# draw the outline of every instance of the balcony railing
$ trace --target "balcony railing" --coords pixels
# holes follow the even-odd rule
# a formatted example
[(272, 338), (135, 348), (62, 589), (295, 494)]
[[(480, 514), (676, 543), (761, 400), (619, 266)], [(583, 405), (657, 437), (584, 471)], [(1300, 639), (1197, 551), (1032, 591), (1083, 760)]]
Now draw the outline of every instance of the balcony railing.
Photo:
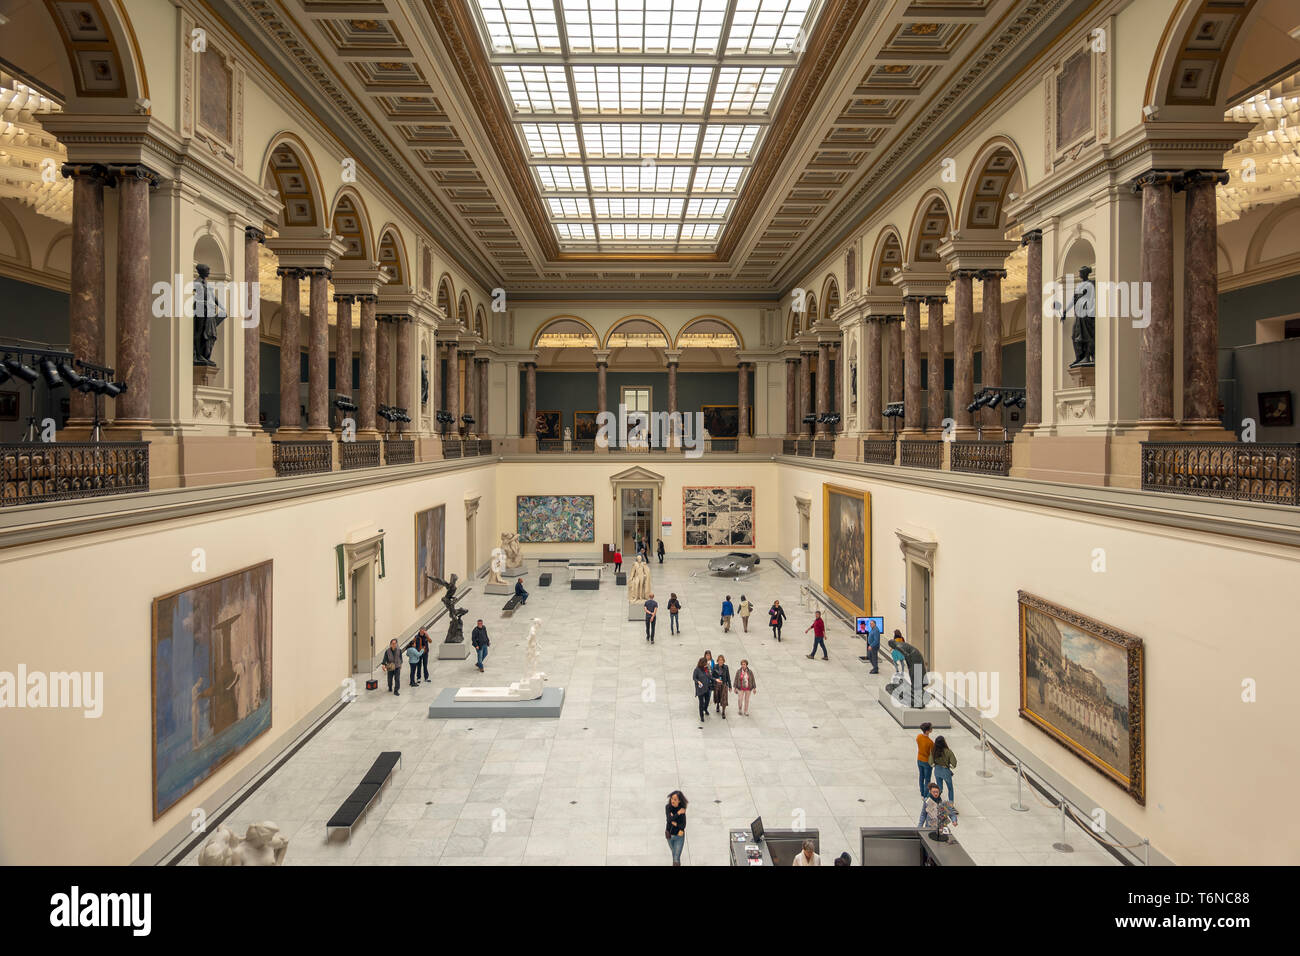
[(863, 445), (863, 459), (864, 463), (893, 465), (895, 463), (896, 443), (893, 438), (887, 439), (865, 439)]
[(481, 438), (477, 440), (478, 448), (478, 456), (486, 456), (491, 455), (493, 451), (492, 440), (491, 438)]
[(942, 440), (904, 440), (900, 442), (899, 465), (907, 467), (933, 469), (940, 469), (942, 459)]
[(377, 440), (366, 440), (362, 441), (340, 441), (339, 446), (339, 458), (341, 470), (347, 470), (379, 467), (381, 463), (381, 442)]
[(557, 438), (537, 438), (537, 449), (539, 453), (562, 453), (564, 450), (564, 443), (563, 439)]
[(412, 464), (415, 460), (415, 444), (413, 439), (389, 439), (384, 442), (384, 456), (386, 465), (395, 465)]
[(962, 441), (951, 442), (950, 471), (983, 474), (1008, 475), (1010, 470), (1012, 443), (1001, 441)]
[(149, 491), (149, 442), (51, 442), (0, 444), (0, 505), (6, 506)]
[(1296, 506), (1300, 504), (1300, 484), (1297, 479), (1297, 469), (1300, 462), (1300, 444), (1276, 444), (1220, 442), (1143, 442), (1142, 447), (1141, 486), (1143, 490)]
[(277, 476), (292, 476), (328, 472), (332, 471), (332, 442), (328, 440), (321, 441), (273, 441), (273, 464)]
[(710, 440), (710, 449), (713, 452), (728, 453), (736, 453), (738, 450), (738, 439), (734, 438), (714, 438)]
[(595, 452), (596, 443), (594, 438), (584, 438), (580, 439), (576, 438), (572, 440), (571, 447), (574, 452)]
[(812, 439), (796, 439), (796, 455), (804, 457), (812, 457)]
[(834, 459), (835, 441), (832, 437), (827, 439), (814, 439), (813, 444), (813, 457), (821, 459)]
[(783, 439), (782, 448), (782, 455), (797, 455), (797, 439), (785, 438), (787, 439)]

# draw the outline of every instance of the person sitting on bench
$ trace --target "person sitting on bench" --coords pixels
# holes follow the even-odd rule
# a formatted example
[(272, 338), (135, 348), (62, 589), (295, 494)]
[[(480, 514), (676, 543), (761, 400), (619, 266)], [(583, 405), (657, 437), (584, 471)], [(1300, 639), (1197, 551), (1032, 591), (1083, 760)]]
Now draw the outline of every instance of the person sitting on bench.
[(514, 594), (519, 600), (519, 605), (522, 606), (526, 603), (528, 596), (528, 592), (524, 589), (522, 581), (523, 581), (522, 577), (516, 579)]

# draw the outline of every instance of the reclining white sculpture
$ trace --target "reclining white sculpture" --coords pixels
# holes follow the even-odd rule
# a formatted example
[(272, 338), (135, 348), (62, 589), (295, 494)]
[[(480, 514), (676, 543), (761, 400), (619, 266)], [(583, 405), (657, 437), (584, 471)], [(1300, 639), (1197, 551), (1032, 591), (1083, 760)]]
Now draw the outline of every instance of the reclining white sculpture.
[(528, 676), (505, 687), (461, 687), (453, 699), (458, 702), (507, 702), (536, 700), (542, 696), (547, 675), (540, 670), (540, 645), (538, 637), (538, 630), (542, 622), (540, 618), (533, 618), (528, 637), (526, 663), (526, 672)]

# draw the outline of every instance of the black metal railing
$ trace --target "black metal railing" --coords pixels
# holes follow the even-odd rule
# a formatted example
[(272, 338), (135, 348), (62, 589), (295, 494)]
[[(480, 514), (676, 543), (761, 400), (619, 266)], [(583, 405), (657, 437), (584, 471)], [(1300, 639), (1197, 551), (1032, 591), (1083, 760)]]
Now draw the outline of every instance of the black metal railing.
[(294, 476), (332, 471), (332, 442), (328, 440), (318, 441), (289, 441), (273, 441), (273, 464), (277, 476)]
[(412, 464), (415, 460), (415, 444), (413, 439), (389, 439), (384, 442), (384, 456), (386, 465), (393, 465)]
[(594, 438), (583, 438), (579, 439), (573, 439), (571, 445), (573, 451), (578, 452), (594, 452), (596, 445)]
[(460, 439), (455, 437), (444, 437), (442, 444), (442, 454), (444, 459), (458, 459), (462, 457), (462, 447)]
[(783, 439), (782, 448), (782, 455), (797, 455), (797, 440), (795, 439), (785, 438), (787, 439)]
[(978, 441), (956, 440), (951, 443), (950, 456), (950, 470), (954, 472), (1001, 475), (1008, 475), (1011, 465), (1012, 443), (1003, 441)]
[(796, 455), (806, 457), (812, 457), (812, 439), (798, 439), (796, 442)]
[(487, 456), (493, 453), (492, 438), (480, 438), (478, 441), (478, 454), (481, 456)]
[(1296, 477), (1300, 461), (1300, 444), (1220, 442), (1142, 442), (1141, 488), (1148, 491), (1300, 506), (1300, 483)]
[(886, 439), (865, 439), (863, 443), (863, 463), (884, 464), (891, 465), (895, 463), (896, 449), (896, 441), (892, 438)]
[(537, 449), (539, 453), (562, 453), (564, 450), (564, 444), (563, 439), (555, 438), (537, 438)]
[(813, 457), (821, 459), (834, 459), (835, 439), (831, 438), (826, 439), (814, 439), (813, 446)]
[(339, 441), (339, 460), (341, 470), (379, 467), (381, 463), (381, 442), (377, 440), (365, 440), (361, 441)]
[(907, 467), (933, 469), (941, 468), (942, 452), (942, 440), (902, 440), (900, 444), (899, 457), (899, 465)]
[(149, 442), (51, 442), (47, 443), (0, 443), (0, 505), (6, 506), (149, 491)]
[(711, 451), (715, 452), (736, 453), (738, 450), (738, 439), (734, 438), (712, 438), (710, 444)]

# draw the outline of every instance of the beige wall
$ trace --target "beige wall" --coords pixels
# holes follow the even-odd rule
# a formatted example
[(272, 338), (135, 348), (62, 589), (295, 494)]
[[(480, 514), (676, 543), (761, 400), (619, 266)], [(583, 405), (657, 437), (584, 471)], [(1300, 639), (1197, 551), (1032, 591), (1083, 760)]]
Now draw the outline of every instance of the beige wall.
[[(481, 496), (477, 554), (486, 556), (496, 476), (488, 466), (342, 494), (332, 494), (207, 517), (144, 525), (131, 531), (64, 539), (53, 545), (0, 550), (0, 573), (9, 601), (0, 638), (0, 669), (13, 672), (21, 662), (29, 671), (96, 671), (104, 673), (103, 714), (89, 720), (78, 710), (4, 709), (0, 756), (7, 783), (0, 791), (0, 863), (129, 864), (195, 808), (216, 810), (204, 801), (247, 766), (271, 756), (268, 746), (331, 695), (351, 672), (349, 601), (336, 601), (335, 546), (359, 529), (384, 529), (387, 576), (376, 582), (376, 644), (401, 634), (437, 609), (436, 598), (416, 610), (414, 582), (414, 513), (446, 504), (446, 569), (465, 574), (465, 496)], [(274, 560), (272, 725), (269, 731), (155, 822), (152, 817), (150, 628), (152, 599), (269, 559)], [(192, 571), (196, 547), (206, 551), (207, 574)]]
[[(1027, 746), (1117, 820), (1138, 833), (1179, 864), (1280, 864), (1300, 861), (1300, 835), (1292, 828), (1266, 825), (1265, 794), (1293, 789), (1299, 755), (1283, 682), (1300, 662), (1292, 595), (1300, 566), (1300, 554), (1294, 548), (1067, 513), (884, 482), (846, 478), (797, 467), (778, 466), (777, 501), (781, 544), (786, 552), (797, 544), (796, 494), (811, 499), (813, 542), (808, 568), (813, 582), (823, 581), (821, 542), (823, 481), (872, 492), (873, 610), (885, 616), (887, 634), (899, 625), (903, 561), (896, 529), (927, 533), (938, 542), (932, 586), (932, 669), (944, 672), (986, 671), (998, 674), (998, 715), (993, 723)], [(1018, 716), (1018, 588), (1140, 637), (1144, 641), (1147, 786), (1144, 808), (1091, 767)], [(1243, 680), (1258, 681), (1258, 703), (1242, 703)], [(1092, 572), (1096, 548), (1105, 549), (1106, 572)]]

